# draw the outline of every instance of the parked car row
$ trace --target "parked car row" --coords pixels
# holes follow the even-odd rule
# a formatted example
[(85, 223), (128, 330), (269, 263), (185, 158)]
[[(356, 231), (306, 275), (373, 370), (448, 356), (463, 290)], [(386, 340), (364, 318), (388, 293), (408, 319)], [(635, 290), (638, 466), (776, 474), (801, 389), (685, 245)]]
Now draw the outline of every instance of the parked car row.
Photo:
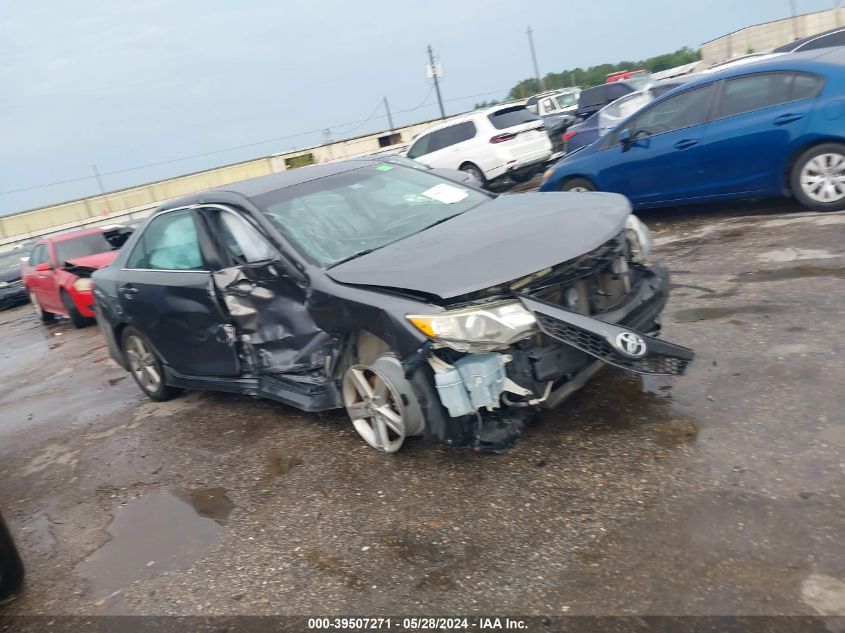
[(783, 54), (699, 76), (649, 103), (593, 143), (566, 156), (545, 173), (541, 191), (609, 191), (626, 195), (636, 207), (651, 207), (742, 198), (789, 195), (809, 209), (822, 211), (845, 210), (845, 47), (790, 54)]
[(692, 74), (667, 80), (648, 85), (642, 89), (630, 92), (606, 105), (582, 122), (569, 126), (562, 137), (564, 144), (564, 152), (569, 153), (592, 143), (612, 129), (620, 122), (643, 107), (652, 100), (693, 79)]

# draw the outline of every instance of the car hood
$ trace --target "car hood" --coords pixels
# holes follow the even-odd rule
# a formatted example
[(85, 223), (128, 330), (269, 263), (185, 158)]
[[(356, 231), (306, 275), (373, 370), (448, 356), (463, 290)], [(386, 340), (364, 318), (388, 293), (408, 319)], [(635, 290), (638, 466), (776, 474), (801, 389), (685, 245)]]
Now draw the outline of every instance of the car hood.
[(22, 273), (21, 266), (12, 266), (8, 267), (0, 268), (0, 282), (12, 282), (21, 279)]
[(596, 248), (616, 235), (623, 229), (631, 208), (627, 199), (621, 195), (606, 193), (552, 193), (506, 195), (474, 208), (452, 219), (356, 259), (338, 265), (326, 271), (330, 278), (342, 283), (401, 289), (449, 299), (508, 282), (580, 256)]
[(105, 267), (114, 261), (118, 254), (118, 250), (114, 250), (81, 257), (74, 258), (65, 262), (72, 268), (77, 268), (94, 270)]

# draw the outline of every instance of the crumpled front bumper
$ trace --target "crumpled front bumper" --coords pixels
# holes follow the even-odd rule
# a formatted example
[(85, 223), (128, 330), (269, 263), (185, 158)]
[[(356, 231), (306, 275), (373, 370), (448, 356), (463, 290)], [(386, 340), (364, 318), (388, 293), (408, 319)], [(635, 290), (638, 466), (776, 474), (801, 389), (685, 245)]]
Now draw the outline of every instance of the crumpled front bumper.
[(548, 336), (611, 365), (640, 374), (682, 375), (695, 356), (692, 350), (654, 337), (638, 331), (636, 328), (654, 324), (668, 297), (668, 272), (661, 266), (654, 266), (649, 271), (650, 277), (641, 284), (636, 294), (627, 302), (623, 310), (607, 314), (601, 319), (570, 311), (559, 306), (528, 296), (518, 297), (524, 306), (534, 314), (539, 328)]

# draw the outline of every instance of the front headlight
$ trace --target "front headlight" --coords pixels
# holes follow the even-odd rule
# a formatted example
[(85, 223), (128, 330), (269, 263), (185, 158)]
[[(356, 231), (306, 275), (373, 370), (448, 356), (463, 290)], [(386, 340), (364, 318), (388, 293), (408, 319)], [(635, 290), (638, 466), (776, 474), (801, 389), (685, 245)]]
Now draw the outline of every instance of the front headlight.
[(407, 315), (407, 319), (418, 329), (436, 342), (459, 351), (468, 351), (481, 352), (504, 348), (517, 341), (532, 335), (537, 331), (536, 321), (532, 313), (526, 310), (519, 301), (504, 301), (483, 306), (449, 310), (433, 315)]
[(0, 281), (0, 289), (2, 289), (6, 288), (10, 285), (9, 282), (4, 281)]
[(631, 260), (638, 263), (643, 263), (653, 249), (653, 240), (650, 231), (647, 226), (633, 214), (628, 216), (626, 223), (626, 237), (628, 241), (631, 256)]
[(81, 278), (76, 280), (73, 284), (74, 289), (78, 291), (91, 291), (93, 288), (93, 281), (89, 278)]
[(550, 179), (553, 173), (554, 169), (552, 168), (548, 168), (543, 174), (542, 176), (541, 185), (543, 184)]

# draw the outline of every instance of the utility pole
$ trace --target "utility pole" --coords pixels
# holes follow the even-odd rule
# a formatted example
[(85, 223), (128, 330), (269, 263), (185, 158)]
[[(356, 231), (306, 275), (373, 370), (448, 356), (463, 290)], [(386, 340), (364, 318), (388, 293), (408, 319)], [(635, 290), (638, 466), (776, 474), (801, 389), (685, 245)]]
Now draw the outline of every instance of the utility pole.
[(427, 48), (430, 64), (430, 71), (432, 76), (440, 110), (441, 118), (445, 120), (445, 111), (443, 105), (439, 84), (439, 79), (440, 71), (435, 63), (433, 51), (430, 43)]
[(386, 96), (383, 99), (385, 109), (389, 125), (389, 129), (392, 131), (394, 128), (394, 126), (392, 118), (388, 100)]
[(538, 83), (542, 92), (545, 88), (544, 87), (544, 83), (540, 76), (536, 55), (535, 50), (533, 38), (533, 29), (529, 26), (526, 31), (528, 38), (535, 76)]
[(792, 20), (791, 18), (792, 24), (792, 28), (794, 40), (798, 40), (797, 23), (797, 16), (795, 0), (790, 0), (791, 10)]
[(92, 168), (100, 190), (105, 208), (106, 213), (110, 214), (111, 212), (103, 183), (100, 174), (96, 165), (94, 164)]

